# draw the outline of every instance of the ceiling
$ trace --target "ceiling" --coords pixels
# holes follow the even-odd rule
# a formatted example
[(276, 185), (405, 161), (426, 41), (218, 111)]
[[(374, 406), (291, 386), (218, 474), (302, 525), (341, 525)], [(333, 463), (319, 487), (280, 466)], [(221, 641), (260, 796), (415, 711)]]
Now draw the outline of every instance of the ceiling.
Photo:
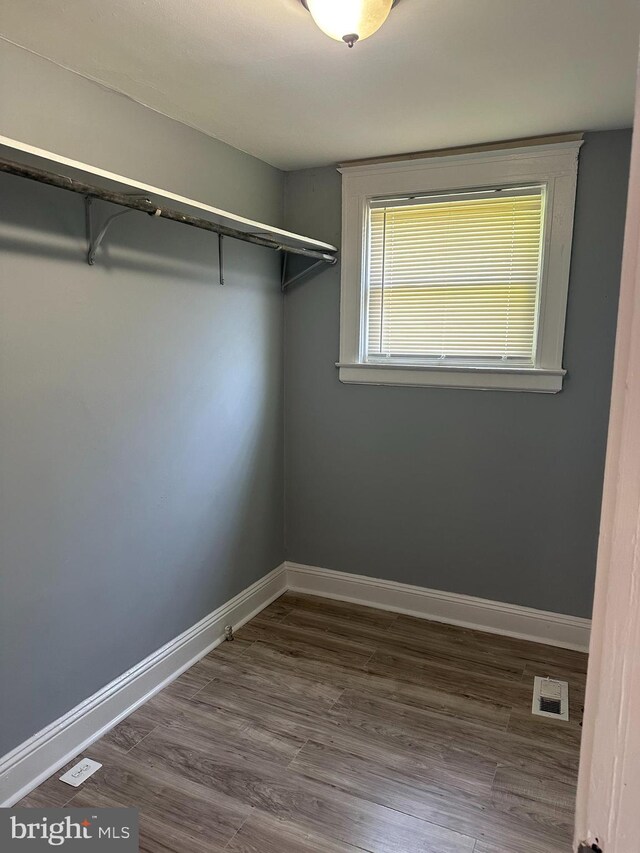
[(574, 130), (627, 127), (632, 123), (640, 12), (638, 0), (401, 0), (379, 33), (351, 49), (322, 35), (298, 0), (47, 0), (1, 0), (0, 33), (8, 39), (281, 168), (292, 169), (350, 159)]

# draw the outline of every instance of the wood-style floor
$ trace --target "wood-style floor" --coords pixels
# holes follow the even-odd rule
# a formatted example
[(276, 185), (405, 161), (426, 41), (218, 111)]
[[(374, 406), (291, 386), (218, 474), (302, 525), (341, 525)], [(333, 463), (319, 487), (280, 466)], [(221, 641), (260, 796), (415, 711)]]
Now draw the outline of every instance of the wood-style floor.
[[(236, 640), (217, 648), (84, 753), (105, 766), (76, 791), (58, 780), (61, 770), (19, 804), (25, 806), (138, 806), (141, 814), (141, 851), (190, 853), (414, 853), (570, 853), (586, 655), (357, 606), (288, 593), (238, 632)], [(570, 681), (571, 721), (567, 723), (530, 716), (533, 675), (554, 675)]]

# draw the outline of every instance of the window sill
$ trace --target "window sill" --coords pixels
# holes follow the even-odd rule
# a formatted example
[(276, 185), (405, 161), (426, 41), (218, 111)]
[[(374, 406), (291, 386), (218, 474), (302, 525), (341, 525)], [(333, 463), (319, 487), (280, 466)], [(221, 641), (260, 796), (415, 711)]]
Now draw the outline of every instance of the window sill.
[(566, 371), (562, 369), (530, 368), (514, 367), (509, 368), (495, 367), (447, 367), (416, 365), (362, 363), (338, 363), (340, 381), (347, 384), (359, 384), (422, 387), (428, 386), (435, 387), (484, 390), (524, 391), (538, 393), (557, 393), (562, 390), (563, 379)]

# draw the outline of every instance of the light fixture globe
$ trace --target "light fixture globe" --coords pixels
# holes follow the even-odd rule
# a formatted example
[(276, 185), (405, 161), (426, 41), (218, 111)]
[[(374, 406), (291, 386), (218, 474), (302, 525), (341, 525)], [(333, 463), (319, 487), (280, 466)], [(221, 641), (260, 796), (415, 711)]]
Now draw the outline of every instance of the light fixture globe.
[(302, 0), (303, 4), (308, 9), (317, 25), (325, 34), (338, 41), (345, 41), (350, 48), (358, 41), (365, 39), (374, 34), (385, 23), (395, 0)]

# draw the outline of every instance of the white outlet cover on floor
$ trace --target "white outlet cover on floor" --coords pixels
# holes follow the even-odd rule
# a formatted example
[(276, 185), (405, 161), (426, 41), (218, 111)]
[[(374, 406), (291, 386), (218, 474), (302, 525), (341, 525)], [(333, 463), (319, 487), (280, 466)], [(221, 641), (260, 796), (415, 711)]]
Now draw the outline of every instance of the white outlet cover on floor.
[[(564, 721), (569, 721), (569, 707), (568, 682), (536, 676), (534, 680), (534, 685), (532, 707), (532, 714)], [(557, 704), (558, 710), (552, 708)]]
[(58, 779), (74, 787), (78, 787), (87, 779), (103, 766), (102, 764), (87, 758), (83, 758), (66, 773)]

